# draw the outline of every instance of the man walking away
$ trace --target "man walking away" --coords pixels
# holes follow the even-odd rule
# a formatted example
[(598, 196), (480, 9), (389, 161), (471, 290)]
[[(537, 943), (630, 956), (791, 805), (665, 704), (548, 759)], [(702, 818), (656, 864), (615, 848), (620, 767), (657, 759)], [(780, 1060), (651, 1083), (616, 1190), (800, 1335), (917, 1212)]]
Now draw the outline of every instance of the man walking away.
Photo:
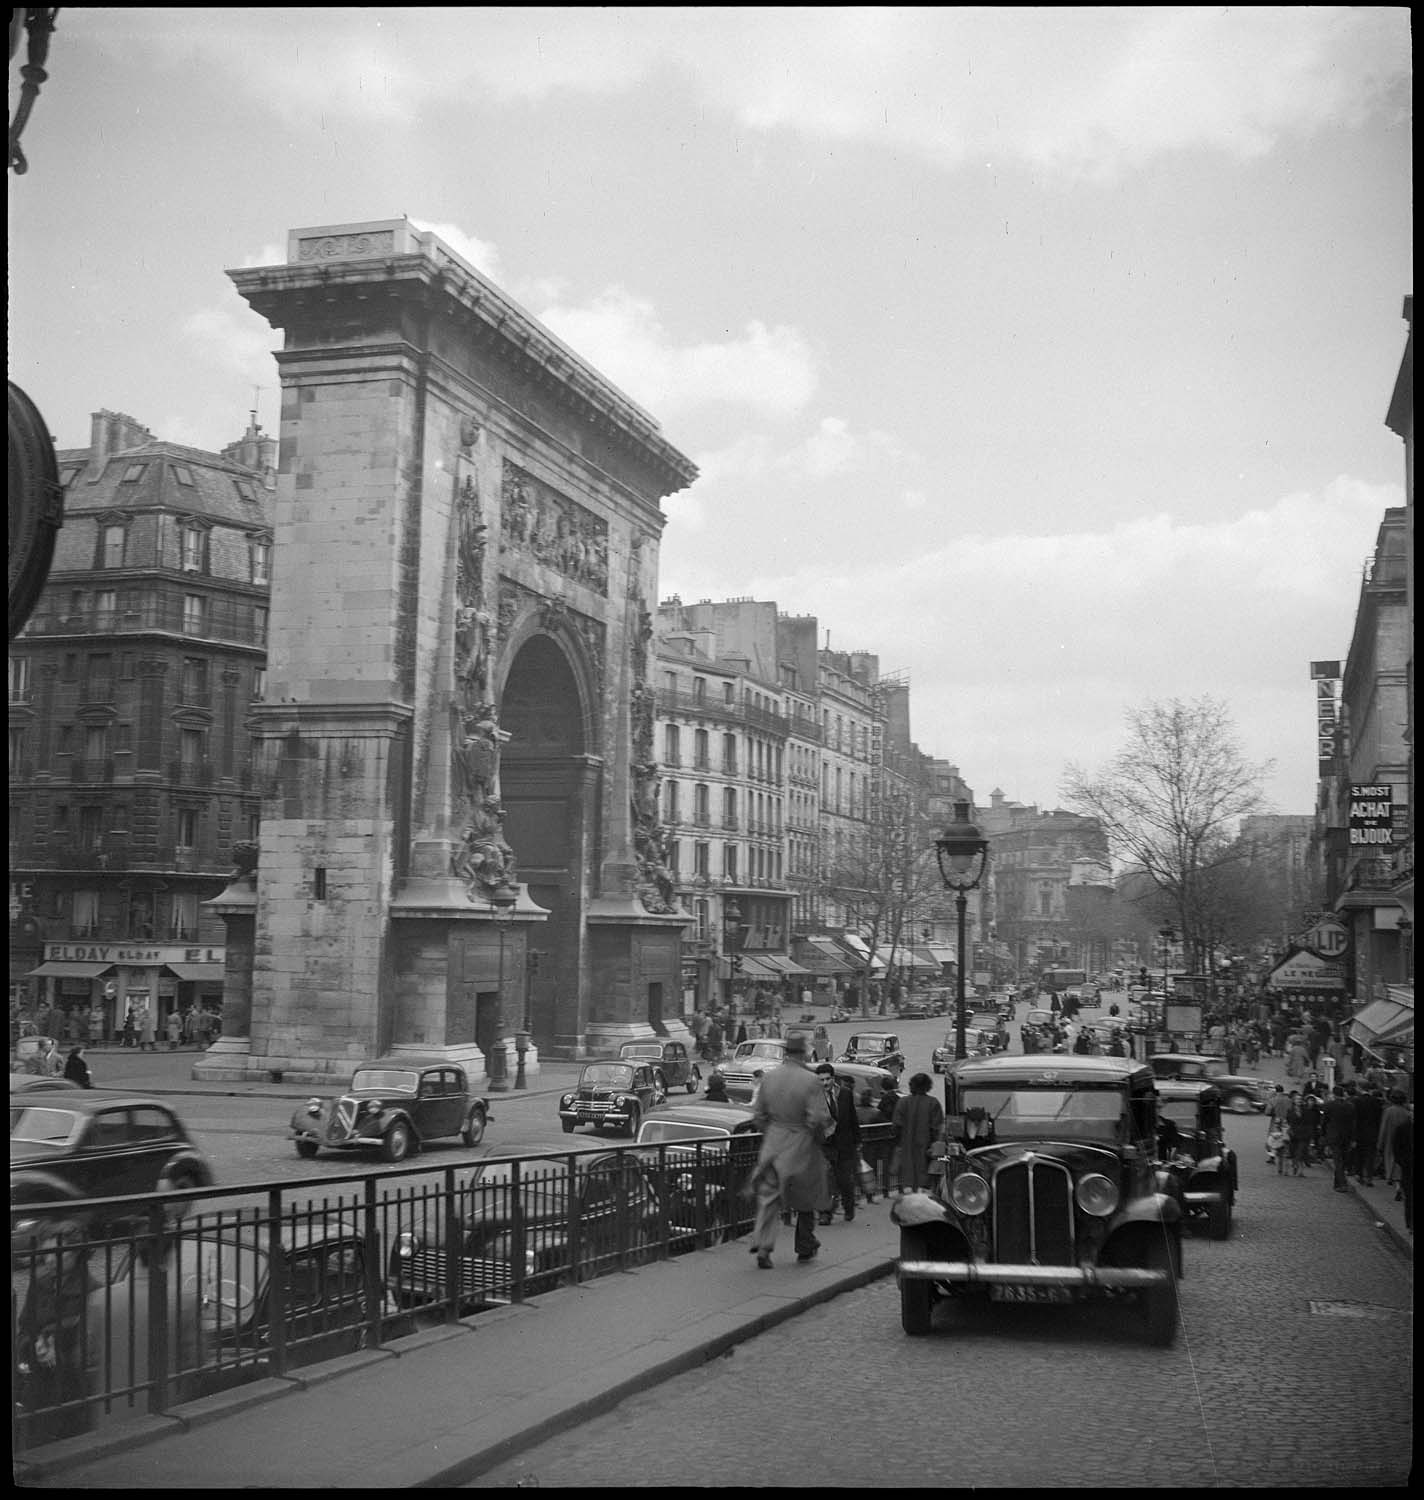
[(1348, 1171), (1355, 1138), (1355, 1109), (1348, 1096), (1345, 1085), (1338, 1083), (1324, 1108), (1325, 1143), (1334, 1164), (1334, 1189), (1339, 1192), (1348, 1191)]
[(829, 1206), (825, 1162), (820, 1145), (834, 1126), (821, 1081), (806, 1067), (807, 1037), (798, 1033), (786, 1040), (783, 1062), (763, 1076), (753, 1102), (755, 1126), (762, 1133), (763, 1143), (753, 1180), (757, 1194), (757, 1211), (750, 1248), (760, 1269), (771, 1269), (778, 1219), (784, 1210), (796, 1215), (794, 1241), (798, 1262), (812, 1261), (821, 1245), (814, 1233), (817, 1214)]
[(1354, 1164), (1357, 1180), (1366, 1188), (1373, 1185), (1379, 1131), (1383, 1108), (1383, 1101), (1378, 1091), (1371, 1087), (1358, 1094), (1354, 1102), (1355, 1112), (1355, 1135)]

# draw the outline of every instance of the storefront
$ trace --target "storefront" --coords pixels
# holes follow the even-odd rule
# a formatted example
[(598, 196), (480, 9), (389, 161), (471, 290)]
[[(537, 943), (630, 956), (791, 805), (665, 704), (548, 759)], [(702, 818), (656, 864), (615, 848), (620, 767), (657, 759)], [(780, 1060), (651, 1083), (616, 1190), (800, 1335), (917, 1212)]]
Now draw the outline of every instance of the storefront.
[(217, 1017), (221, 1013), (225, 954), (223, 947), (52, 942), (44, 944), (44, 960), (27, 975), (42, 985), (37, 1007), (58, 1039), (109, 1042), (122, 1036), (127, 1017), (133, 1016), (133, 1031), (142, 1033), (144, 1016), (151, 1016), (155, 1040), (162, 1038), (168, 1016), (195, 1008)]

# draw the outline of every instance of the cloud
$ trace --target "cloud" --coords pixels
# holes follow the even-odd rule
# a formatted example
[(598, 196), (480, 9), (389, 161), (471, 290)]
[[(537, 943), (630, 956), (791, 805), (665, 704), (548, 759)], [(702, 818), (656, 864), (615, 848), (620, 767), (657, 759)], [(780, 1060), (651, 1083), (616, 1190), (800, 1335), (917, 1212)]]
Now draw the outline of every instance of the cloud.
[(503, 279), (499, 251), (492, 243), (471, 235), (458, 226), (447, 222), (430, 222), (412, 217), (410, 221), (416, 228), (424, 232), (432, 232), (449, 247), (489, 279), (498, 283)]
[(750, 321), (736, 337), (679, 345), (662, 324), (652, 303), (612, 286), (586, 304), (553, 303), (538, 313), (540, 320), (641, 404), (661, 413), (683, 412), (712, 402), (744, 407), (772, 416), (786, 416), (802, 409), (810, 399), (818, 382), (815, 362), (805, 337), (791, 327)]
[(495, 7), (303, 12), (237, 11), (91, 12), (90, 25), (117, 55), (152, 52), (177, 67), (218, 69), (285, 114), (393, 128), (417, 125), (434, 101), (536, 105), (566, 93), (596, 98), (629, 93), (672, 70), (687, 89), (748, 128), (912, 152), (949, 168), (984, 161), (1019, 164), (1068, 177), (1142, 167), (1163, 153), (1204, 147), (1241, 158), (1257, 156), (1285, 137), (1309, 134), (1329, 123), (1353, 125), (1379, 107), (1409, 110), (1410, 16), (1405, 7), (899, 8), (513, 9)]
[(244, 393), (253, 385), (272, 387), (277, 383), (272, 351), (281, 347), (283, 334), (250, 309), (231, 287), (217, 301), (188, 315), (180, 326), (181, 337), (203, 363), (230, 379), (235, 377)]

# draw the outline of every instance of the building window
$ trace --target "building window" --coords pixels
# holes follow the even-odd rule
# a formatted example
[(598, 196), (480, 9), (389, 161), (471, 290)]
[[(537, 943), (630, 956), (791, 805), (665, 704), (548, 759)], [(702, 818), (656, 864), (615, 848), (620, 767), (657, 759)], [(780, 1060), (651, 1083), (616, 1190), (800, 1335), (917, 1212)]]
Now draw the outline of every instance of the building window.
[(253, 540), (250, 547), (251, 582), (264, 585), (270, 583), (270, 565), (271, 545), (265, 540)]
[(680, 784), (675, 780), (666, 780), (664, 784), (664, 815), (667, 822), (674, 824), (680, 821), (679, 788)]
[(726, 681), (723, 685), (723, 700), (724, 704), (729, 706), (734, 705), (735, 699), (735, 687), (733, 683)]
[(266, 643), (267, 639), (269, 616), (269, 609), (264, 606), (255, 606), (253, 611), (254, 643), (261, 645)]
[(734, 844), (726, 844), (724, 850), (724, 872), (728, 880), (735, 881), (739, 879), (738, 866), (738, 846)]
[(132, 725), (127, 723), (114, 725), (114, 749), (116, 753), (132, 753)]
[(101, 555), (100, 566), (104, 568), (120, 568), (124, 566), (127, 531), (127, 527), (121, 524), (106, 525), (101, 532)]
[(208, 662), (205, 658), (193, 657), (185, 657), (182, 664), (181, 683), (181, 702), (186, 705), (197, 706), (208, 706)]
[(81, 889), (74, 892), (72, 909), (71, 930), (75, 937), (97, 937), (100, 932), (100, 894), (98, 890), (85, 890)]
[(325, 901), (327, 897), (327, 872), (325, 867), (316, 867), (313, 872), (313, 896), (315, 900)]
[(1051, 915), (1051, 893), (1049, 889), (1043, 888), (1039, 892), (1040, 902), (1040, 916), (1046, 917)]
[(142, 478), (146, 470), (147, 465), (143, 462), (129, 464), (121, 481), (122, 483), (135, 482)]
[(207, 611), (205, 598), (201, 595), (193, 594), (185, 594), (183, 600), (183, 621), (182, 628), (185, 635), (202, 636), (206, 634)]
[(694, 818), (698, 825), (707, 826), (710, 820), (710, 812), (709, 789), (705, 784), (697, 784), (694, 789)]
[(181, 567), (183, 571), (194, 572), (205, 572), (206, 546), (206, 533), (197, 527), (186, 525), (180, 528), (181, 552)]
[(90, 725), (85, 728), (84, 760), (97, 766), (106, 759), (108, 752), (108, 725)]
[(62, 681), (75, 682), (78, 678), (78, 654), (73, 652), (66, 652), (62, 660), (60, 676)]
[(179, 849), (191, 850), (196, 848), (198, 841), (198, 823), (199, 815), (196, 808), (180, 807), (177, 811), (177, 822), (176, 843)]
[(728, 774), (736, 774), (738, 769), (737, 742), (736, 735), (728, 734), (723, 736), (723, 770)]
[(680, 850), (681, 846), (679, 841), (673, 840), (668, 847), (668, 869), (674, 877), (678, 876), (680, 869)]
[(704, 898), (700, 898), (694, 904), (696, 940), (704, 942), (708, 941), (710, 937), (710, 902)]
[(172, 472), (177, 482), (181, 485), (192, 487), (194, 483), (191, 470), (185, 465), (175, 463), (171, 465)]
[(80, 806), (79, 815), (79, 832), (81, 849), (87, 852), (98, 852), (102, 849), (103, 837), (104, 808), (99, 805)]
[(693, 686), (693, 695), (694, 701), (700, 703), (705, 702), (706, 698), (706, 679), (701, 677), (694, 677)]
[(96, 630), (112, 631), (117, 625), (117, 593), (111, 590), (102, 590), (96, 593), (94, 601), (94, 622)]
[(150, 891), (134, 891), (129, 894), (126, 934), (137, 941), (152, 941), (156, 934), (154, 919), (154, 893)]
[(723, 825), (727, 828), (737, 828), (737, 791), (733, 788), (724, 788), (723, 795)]
[(256, 497), (253, 487), (249, 482), (234, 478), (233, 482), (234, 488), (240, 499), (250, 503), (255, 503)]
[(113, 690), (113, 657), (109, 654), (91, 654), (87, 659), (84, 695), (86, 700), (91, 703), (106, 703), (111, 699)]
[(198, 894), (194, 892), (174, 892), (171, 897), (170, 922), (167, 936), (170, 941), (193, 942), (198, 938)]
[(708, 876), (710, 869), (710, 845), (705, 842), (695, 842), (694, 847), (694, 874), (703, 877)]
[(680, 750), (680, 731), (678, 725), (667, 725), (664, 731), (664, 761), (667, 765), (675, 767), (681, 765)]
[(23, 728), (11, 726), (8, 732), (9, 758), (9, 772), (12, 777), (18, 777), (21, 773), (25, 741), (25, 732)]
[(710, 764), (709, 759), (709, 734), (705, 729), (696, 729), (694, 735), (694, 767), (700, 769), (708, 769)]
[(68, 834), (70, 823), (69, 814), (70, 810), (68, 804), (60, 804), (55, 806), (53, 813), (53, 828), (56, 834)]
[(195, 769), (205, 761), (205, 744), (206, 738), (204, 730), (184, 728), (180, 732), (180, 752), (182, 763), (185, 768)]
[(10, 656), (8, 668), (9, 701), (13, 703), (29, 701), (31, 694), (31, 660), (25, 656)]
[(257, 700), (265, 699), (266, 679), (266, 668), (259, 667), (254, 669), (252, 684), (252, 699)]

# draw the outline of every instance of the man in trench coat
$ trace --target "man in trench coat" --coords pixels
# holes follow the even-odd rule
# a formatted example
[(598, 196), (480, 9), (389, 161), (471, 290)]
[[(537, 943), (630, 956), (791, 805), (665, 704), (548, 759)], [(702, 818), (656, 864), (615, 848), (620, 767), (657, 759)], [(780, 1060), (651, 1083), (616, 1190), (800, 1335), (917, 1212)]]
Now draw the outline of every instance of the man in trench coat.
[(834, 1126), (821, 1081), (806, 1065), (808, 1054), (807, 1037), (794, 1034), (786, 1042), (783, 1063), (764, 1073), (754, 1105), (754, 1120), (764, 1139), (754, 1178), (758, 1203), (751, 1248), (761, 1269), (770, 1269), (780, 1213), (796, 1214), (794, 1245), (799, 1262), (810, 1262), (820, 1247), (814, 1231), (817, 1215), (831, 1206), (821, 1144)]

